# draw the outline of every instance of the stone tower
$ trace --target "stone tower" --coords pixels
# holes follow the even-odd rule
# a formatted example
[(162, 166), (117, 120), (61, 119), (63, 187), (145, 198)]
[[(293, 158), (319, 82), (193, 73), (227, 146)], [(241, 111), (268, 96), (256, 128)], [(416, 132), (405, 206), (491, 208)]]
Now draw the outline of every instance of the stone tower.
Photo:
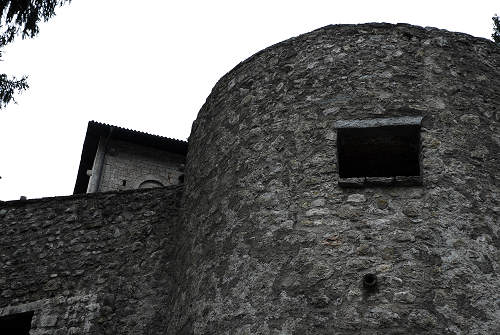
[(184, 197), (185, 244), (181, 254), (181, 277), (170, 320), (169, 332), (187, 334), (500, 334), (500, 233), (498, 196), (500, 141), (500, 48), (487, 40), (441, 30), (398, 24), (331, 25), (271, 46), (238, 65), (218, 82), (194, 122), (189, 142)]
[(184, 184), (161, 188), (90, 193), (60, 197), (0, 202), (0, 334), (146, 334), (151, 335), (232, 334), (500, 334), (500, 224), (499, 220), (500, 92), (500, 48), (487, 40), (441, 30), (403, 25), (367, 24), (329, 26), (267, 48), (240, 64), (219, 81), (195, 120), (189, 141)]

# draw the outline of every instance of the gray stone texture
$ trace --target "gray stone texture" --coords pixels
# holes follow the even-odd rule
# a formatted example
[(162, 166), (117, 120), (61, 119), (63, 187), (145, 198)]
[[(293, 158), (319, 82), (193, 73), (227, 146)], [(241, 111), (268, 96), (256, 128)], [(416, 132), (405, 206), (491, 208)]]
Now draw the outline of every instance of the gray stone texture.
[[(328, 26), (267, 48), (237, 66), (217, 83), (193, 125), (189, 143), (185, 186), (0, 203), (0, 315), (35, 310), (32, 334), (462, 334), (500, 334), (500, 261), (499, 190), (500, 48), (489, 41), (447, 31), (403, 25), (367, 24)], [(342, 120), (365, 120), (422, 116), (421, 143), (422, 184), (409, 186), (382, 178), (338, 180), (335, 124)], [(361, 282), (366, 274), (376, 274), (377, 286), (369, 288)]]
[(31, 335), (50, 334), (163, 334), (160, 330), (165, 328), (167, 320), (163, 309), (170, 304), (170, 292), (175, 285), (174, 274), (177, 267), (173, 266), (177, 240), (179, 204), (182, 187), (173, 187), (147, 190), (101, 193), (10, 202), (0, 204), (0, 225), (2, 233), (0, 237), (0, 316), (29, 311), (34, 311)]
[[(184, 251), (184, 270), (169, 333), (224, 334), (500, 334), (500, 248), (498, 207), (499, 159), (500, 48), (487, 40), (431, 28), (383, 24), (327, 26), (275, 45), (258, 53), (240, 64), (219, 81), (208, 98), (192, 128), (186, 170), (185, 215), (188, 243)], [(421, 160), (423, 180), (421, 186), (361, 185), (357, 188), (338, 186), (335, 125), (338, 121), (423, 116), (421, 134)], [(378, 275), (378, 287), (372, 291), (363, 290), (362, 276), (369, 273)]]
[(179, 184), (179, 176), (183, 174), (181, 166), (185, 163), (185, 156), (145, 146), (118, 140), (111, 140), (108, 144), (106, 152), (104, 156), (104, 165), (99, 187), (99, 191), (123, 190), (136, 189), (145, 181), (154, 180), (160, 182), (163, 186), (167, 186)]

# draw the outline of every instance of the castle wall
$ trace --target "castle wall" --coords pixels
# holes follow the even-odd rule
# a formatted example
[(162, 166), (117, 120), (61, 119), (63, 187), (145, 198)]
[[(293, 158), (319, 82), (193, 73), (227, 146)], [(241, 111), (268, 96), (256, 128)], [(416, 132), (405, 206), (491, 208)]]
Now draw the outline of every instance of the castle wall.
[[(188, 151), (185, 186), (91, 194), (0, 203), (0, 316), (34, 311), (31, 334), (437, 334), (500, 334), (500, 247), (499, 204), (500, 110), (500, 48), (487, 40), (441, 30), (404, 25), (368, 24), (329, 26), (286, 41), (259, 52), (224, 76), (212, 91), (193, 126)], [(420, 172), (418, 183), (394, 183), (386, 178), (375, 183), (339, 180), (338, 125), (395, 123), (411, 119), (413, 132), (418, 127), (418, 161)], [(110, 151), (108, 163), (124, 164), (128, 146)], [(390, 145), (404, 151), (405, 140), (395, 135)], [(123, 175), (110, 173), (108, 179), (119, 184)], [(132, 157), (148, 166), (157, 164), (144, 157)], [(367, 275), (378, 280), (367, 287)]]
[[(179, 176), (183, 174), (181, 167), (185, 162), (184, 156), (157, 149), (119, 140), (110, 140), (106, 147), (104, 158), (104, 164), (100, 180), (99, 191), (121, 190), (136, 189), (144, 182), (152, 180), (160, 182), (163, 186), (167, 186), (179, 184)], [(106, 146), (99, 145), (100, 151)], [(97, 152), (96, 157), (100, 156), (101, 152)]]
[(163, 334), (166, 320), (164, 309), (171, 304), (170, 292), (175, 284), (173, 279), (176, 269), (173, 265), (176, 251), (178, 227), (179, 201), (183, 189), (179, 187), (145, 190), (101, 193), (0, 203), (0, 292), (0, 317), (18, 313), (34, 311), (31, 334)]
[[(500, 247), (499, 204), (500, 110), (500, 48), (489, 41), (462, 34), (405, 25), (368, 24), (326, 27), (265, 49), (239, 65), (218, 82), (193, 125), (186, 167), (185, 215), (188, 243), (184, 253), (185, 263), (169, 333), (225, 334), (491, 334), (500, 332)], [(339, 187), (336, 121), (376, 118), (423, 116), (421, 131), (422, 186), (368, 186), (353, 188)], [(366, 289), (362, 283), (365, 274), (375, 274), (379, 281), (373, 290)]]

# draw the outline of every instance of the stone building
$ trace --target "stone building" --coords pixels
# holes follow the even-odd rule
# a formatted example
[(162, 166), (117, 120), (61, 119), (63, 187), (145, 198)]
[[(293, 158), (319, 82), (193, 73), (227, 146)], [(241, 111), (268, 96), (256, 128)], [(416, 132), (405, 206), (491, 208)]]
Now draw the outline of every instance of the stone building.
[(187, 151), (187, 142), (177, 140), (96, 122), (89, 121), (83, 148), (75, 187), (74, 194), (101, 192), (113, 190), (123, 190), (167, 186), (179, 184), (183, 175), (183, 168)]
[(218, 82), (193, 123), (183, 185), (141, 190), (115, 191), (2, 203), (0, 211), (1, 228), (0, 327), (18, 327), (20, 332), (33, 334), (500, 334), (500, 224), (499, 220), (500, 94), (500, 48), (488, 40), (442, 30), (397, 24), (330, 25), (269, 47), (236, 66)]

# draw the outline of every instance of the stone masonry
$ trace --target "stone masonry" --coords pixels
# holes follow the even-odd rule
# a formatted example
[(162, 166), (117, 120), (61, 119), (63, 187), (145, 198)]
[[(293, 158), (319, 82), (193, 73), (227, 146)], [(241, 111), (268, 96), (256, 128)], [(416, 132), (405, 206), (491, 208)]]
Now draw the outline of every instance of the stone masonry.
[(176, 248), (180, 197), (182, 189), (178, 187), (103, 193), (7, 202), (0, 205), (1, 242), (0, 259), (0, 316), (30, 311), (34, 311), (30, 335), (105, 334), (150, 334), (166, 327), (166, 320), (163, 315), (164, 307), (170, 304), (170, 291), (176, 286), (174, 276), (176, 267), (172, 267)]
[[(236, 66), (218, 82), (193, 123), (183, 185), (156, 189), (100, 193), (0, 203), (0, 317), (33, 310), (31, 334), (393, 334), (500, 334), (500, 208), (499, 199), (500, 159), (500, 48), (491, 41), (458, 33), (401, 24), (331, 25), (269, 47)], [(409, 145), (418, 155), (417, 183), (399, 183), (399, 176), (372, 176), (353, 182), (340, 180), (338, 153), (339, 125), (359, 124), (384, 125), (413, 120), (419, 146)], [(405, 138), (395, 133), (393, 144), (405, 163)]]
[(155, 181), (159, 182), (164, 186), (179, 185), (179, 178), (183, 173), (181, 167), (185, 162), (184, 156), (157, 149), (122, 141), (112, 140), (108, 145), (109, 147), (104, 158), (104, 166), (99, 187), (99, 191), (136, 189), (140, 187), (142, 183), (149, 181)]
[[(218, 82), (193, 124), (187, 160), (184, 219), (187, 230), (183, 263), (186, 276), (178, 290), (170, 331), (201, 334), (500, 334), (500, 224), (499, 220), (500, 134), (500, 47), (488, 40), (431, 28), (384, 24), (328, 26), (269, 47), (241, 63)], [(339, 121), (421, 117), (420, 150), (421, 186), (377, 185), (352, 188), (339, 186), (336, 125)], [(363, 277), (370, 274), (376, 275), (379, 284), (370, 291), (363, 286)]]

